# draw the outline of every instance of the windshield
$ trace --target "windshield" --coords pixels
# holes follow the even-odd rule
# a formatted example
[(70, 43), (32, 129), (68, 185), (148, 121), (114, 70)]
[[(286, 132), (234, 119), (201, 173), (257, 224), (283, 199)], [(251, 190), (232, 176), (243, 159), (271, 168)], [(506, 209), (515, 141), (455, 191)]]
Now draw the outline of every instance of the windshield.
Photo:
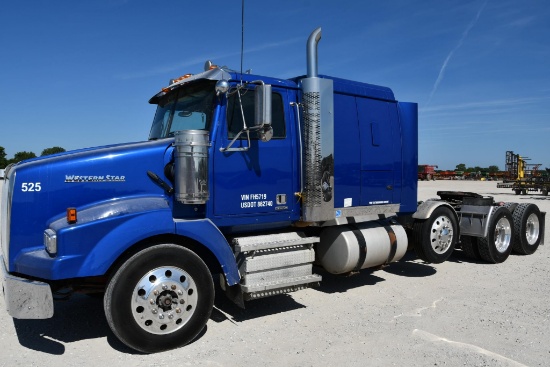
[(162, 97), (159, 102), (149, 137), (150, 140), (164, 138), (173, 136), (175, 131), (184, 130), (210, 130), (214, 106), (214, 98), (215, 94), (214, 81), (203, 81), (203, 82), (186, 85), (179, 88)]

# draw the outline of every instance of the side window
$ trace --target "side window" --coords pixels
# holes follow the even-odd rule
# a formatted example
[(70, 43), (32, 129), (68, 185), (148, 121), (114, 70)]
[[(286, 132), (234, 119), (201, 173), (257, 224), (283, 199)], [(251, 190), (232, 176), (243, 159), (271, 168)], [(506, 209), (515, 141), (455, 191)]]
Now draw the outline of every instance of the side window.
[[(244, 127), (243, 121), (237, 93), (230, 95), (227, 104), (227, 116), (228, 138), (233, 139)], [(286, 137), (286, 133), (284, 115), (283, 99), (281, 94), (275, 92), (272, 95), (272, 119), (273, 137), (274, 139)], [(241, 98), (245, 120), (248, 127), (252, 126), (254, 123), (254, 92), (251, 90), (241, 91)], [(258, 138), (253, 133), (250, 138), (254, 139)], [(241, 138), (246, 138), (246, 136), (241, 136)]]

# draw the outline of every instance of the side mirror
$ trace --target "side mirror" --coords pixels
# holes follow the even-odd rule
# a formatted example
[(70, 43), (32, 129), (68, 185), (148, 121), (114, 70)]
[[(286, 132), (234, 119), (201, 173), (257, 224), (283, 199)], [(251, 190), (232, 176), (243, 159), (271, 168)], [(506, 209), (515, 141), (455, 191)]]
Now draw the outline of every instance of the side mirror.
[(255, 87), (255, 121), (254, 123), (256, 127), (263, 127), (265, 131), (266, 129), (271, 126), (272, 120), (272, 90), (271, 85), (262, 84)]

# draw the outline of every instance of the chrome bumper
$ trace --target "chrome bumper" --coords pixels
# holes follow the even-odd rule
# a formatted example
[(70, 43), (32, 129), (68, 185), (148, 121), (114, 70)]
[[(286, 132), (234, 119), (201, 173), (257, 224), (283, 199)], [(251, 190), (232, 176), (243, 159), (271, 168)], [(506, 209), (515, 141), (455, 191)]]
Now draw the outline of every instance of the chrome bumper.
[(2, 288), (8, 313), (11, 317), (21, 319), (46, 319), (52, 317), (54, 312), (52, 291), (48, 283), (41, 282), (22, 278), (9, 274), (6, 268), (3, 256), (0, 254), (0, 264), (2, 280)]

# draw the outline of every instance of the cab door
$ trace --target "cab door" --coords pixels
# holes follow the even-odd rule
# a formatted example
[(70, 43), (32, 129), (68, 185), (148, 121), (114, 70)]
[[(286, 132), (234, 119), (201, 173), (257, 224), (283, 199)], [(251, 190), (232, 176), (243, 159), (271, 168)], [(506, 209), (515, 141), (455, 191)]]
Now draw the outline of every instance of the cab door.
[(240, 99), (243, 108), (241, 113), (238, 93), (233, 94), (225, 100), (220, 110), (219, 125), (213, 149), (213, 190), (212, 201), (213, 219), (218, 226), (223, 227), (243, 225), (263, 226), (267, 223), (288, 223), (299, 218), (299, 207), (294, 195), (298, 188), (297, 163), (297, 143), (291, 138), (295, 135), (293, 126), (294, 116), (289, 107), (289, 95), (287, 90), (274, 87), (272, 97), (272, 116), (273, 138), (267, 142), (262, 142), (256, 132), (250, 132), (250, 142), (244, 132), (230, 148), (245, 148), (238, 151), (220, 151), (220, 148), (227, 148), (243, 127), (243, 114), (247, 126), (254, 126), (254, 89), (245, 89), (240, 92)]

